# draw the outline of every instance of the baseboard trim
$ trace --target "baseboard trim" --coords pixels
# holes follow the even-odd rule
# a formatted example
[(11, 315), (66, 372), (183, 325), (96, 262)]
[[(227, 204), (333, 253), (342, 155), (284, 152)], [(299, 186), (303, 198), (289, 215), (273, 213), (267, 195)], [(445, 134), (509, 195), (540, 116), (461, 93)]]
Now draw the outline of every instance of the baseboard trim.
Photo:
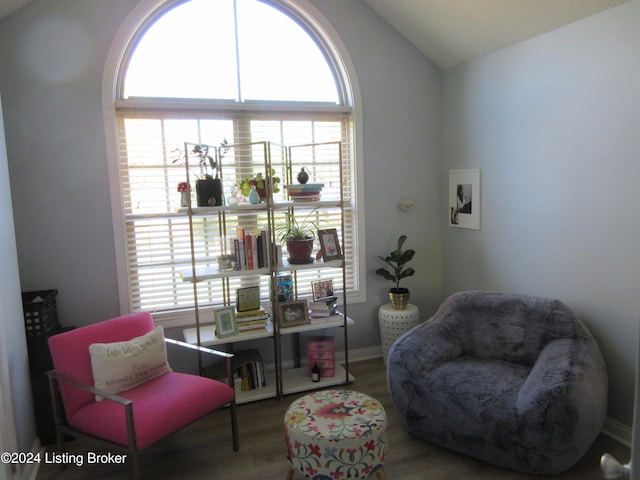
[(632, 431), (630, 427), (623, 424), (609, 417), (606, 418), (605, 424), (602, 430), (602, 433), (627, 446), (631, 449), (632, 439)]
[[(382, 355), (382, 348), (379, 344), (378, 346), (369, 347), (357, 349), (349, 349), (349, 362), (358, 361), (362, 361), (371, 359), (376, 358), (380, 358)], [(336, 362), (345, 362), (345, 351), (341, 351), (336, 353)]]

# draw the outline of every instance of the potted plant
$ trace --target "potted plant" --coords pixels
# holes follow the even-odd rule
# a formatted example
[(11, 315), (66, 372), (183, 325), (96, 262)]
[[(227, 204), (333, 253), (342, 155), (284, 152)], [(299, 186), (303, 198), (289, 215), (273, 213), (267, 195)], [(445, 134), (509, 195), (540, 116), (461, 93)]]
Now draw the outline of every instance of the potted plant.
[(415, 271), (412, 267), (405, 267), (407, 263), (411, 261), (416, 252), (413, 249), (401, 250), (407, 238), (407, 235), (401, 235), (398, 240), (396, 250), (389, 253), (386, 257), (380, 256), (377, 257), (390, 267), (390, 270), (382, 267), (378, 268), (375, 273), (394, 283), (395, 287), (390, 288), (389, 292), (389, 296), (393, 309), (398, 310), (405, 310), (409, 300), (410, 294), (408, 288), (401, 288), (399, 285), (401, 279), (414, 275)]
[[(238, 185), (240, 191), (245, 197), (250, 195), (251, 186), (255, 186), (261, 200), (265, 199), (267, 195), (266, 190), (266, 176), (261, 172), (260, 172), (248, 177), (241, 179)], [(279, 184), (282, 179), (276, 175), (275, 169), (271, 169), (271, 181), (272, 193), (276, 193), (280, 192)]]
[[(217, 174), (217, 162), (213, 156), (209, 154), (209, 146), (205, 144), (198, 144), (193, 147), (191, 153), (198, 159), (199, 169), (199, 173), (195, 173), (197, 178), (196, 182), (196, 197), (198, 206), (218, 206), (222, 205), (222, 183)], [(174, 155), (173, 163), (182, 162), (186, 161), (186, 155), (182, 149), (178, 148), (172, 151)], [(213, 173), (216, 172), (214, 178)]]
[(288, 255), (288, 260), (290, 264), (300, 264), (313, 263), (314, 259), (311, 255), (313, 248), (313, 244), (317, 228), (317, 224), (309, 219), (315, 210), (307, 215), (303, 220), (298, 221), (293, 213), (287, 212), (285, 215), (285, 222), (275, 226), (278, 242), (286, 244)]

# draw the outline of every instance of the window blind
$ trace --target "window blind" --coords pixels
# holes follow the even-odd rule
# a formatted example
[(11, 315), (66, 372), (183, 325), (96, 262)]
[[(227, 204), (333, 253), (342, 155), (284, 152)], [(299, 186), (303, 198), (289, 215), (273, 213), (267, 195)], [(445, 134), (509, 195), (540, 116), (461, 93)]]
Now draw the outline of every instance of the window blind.
[[(210, 112), (199, 109), (170, 108), (144, 109), (118, 108), (117, 113), (119, 167), (125, 228), (125, 242), (130, 311), (150, 310), (159, 323), (174, 326), (193, 323), (194, 294), (192, 283), (183, 279), (191, 267), (191, 249), (188, 217), (180, 211), (180, 194), (177, 190), (178, 183), (185, 181), (186, 171), (179, 152), (187, 142), (217, 146), (224, 140), (239, 147), (230, 149), (221, 160), (221, 175), (225, 197), (231, 195), (234, 185), (241, 176), (264, 171), (263, 142), (270, 142), (271, 166), (282, 180), (276, 201), (287, 199), (282, 184), (295, 181), (296, 170), (304, 166), (310, 175), (310, 182), (323, 182), (322, 199), (343, 199), (343, 226), (337, 209), (310, 212), (319, 228), (334, 228), (345, 233), (339, 237), (346, 264), (346, 293), (358, 290), (358, 257), (353, 253), (357, 240), (357, 217), (351, 114), (344, 112), (275, 112), (254, 114), (243, 112)], [(227, 216), (223, 226), (216, 217), (194, 216), (194, 255), (199, 265), (215, 264), (217, 255), (229, 248), (228, 242), (240, 228), (259, 231), (267, 225), (266, 213)], [(235, 288), (259, 284), (264, 303), (268, 301), (269, 275), (248, 275), (230, 278), (227, 284), (218, 280), (197, 282), (199, 306), (206, 311), (235, 301)], [(340, 269), (310, 269), (296, 272), (300, 297), (310, 296), (312, 281), (331, 278), (337, 292), (343, 289), (343, 278)], [(293, 178), (287, 176), (285, 157), (291, 155)], [(195, 174), (199, 173), (197, 166), (190, 165), (191, 186), (195, 191)], [(284, 147), (309, 144), (326, 144), (313, 147)], [(283, 221), (279, 213), (274, 221)], [(339, 140), (342, 152), (335, 147)]]

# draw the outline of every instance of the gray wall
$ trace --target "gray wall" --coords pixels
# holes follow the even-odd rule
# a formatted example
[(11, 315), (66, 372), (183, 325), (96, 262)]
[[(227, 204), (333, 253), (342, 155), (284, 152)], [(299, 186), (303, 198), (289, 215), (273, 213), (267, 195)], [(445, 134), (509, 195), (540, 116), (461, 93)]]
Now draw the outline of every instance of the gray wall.
[[(119, 315), (119, 307), (101, 95), (105, 61), (116, 32), (138, 1), (134, 0), (35, 0), (0, 23), (0, 89), (4, 96), (7, 145), (22, 287), (22, 291), (57, 288), (60, 318), (64, 325), (82, 325)], [(364, 107), (362, 112), (365, 170), (365, 194), (367, 261), (367, 302), (350, 308), (350, 315), (357, 321), (351, 332), (351, 348), (373, 347), (380, 344), (376, 308), (387, 300), (385, 296), (390, 284), (372, 274), (378, 264), (375, 257), (392, 249), (400, 232), (409, 235), (408, 245), (419, 250), (414, 265), (418, 273), (406, 283), (414, 292), (413, 300), (425, 314), (433, 312), (442, 297), (442, 249), (438, 213), (440, 161), (441, 72), (360, 0), (325, 0), (313, 2), (338, 31), (356, 67)], [(417, 206), (410, 212), (400, 212), (397, 205), (403, 196), (410, 196)]]
[[(10, 395), (16, 429), (16, 445), (20, 451), (27, 452), (31, 450), (35, 436), (35, 426), (27, 356), (27, 349), (20, 289), (20, 282), (11, 198), (3, 121), (0, 116), (0, 226), (0, 272), (0, 319), (3, 323), (1, 330), (4, 336), (2, 344), (7, 350), (0, 351), (0, 362), (7, 362), (11, 392), (0, 392), (7, 401)], [(2, 107), (0, 103), (0, 115), (2, 114)]]
[[(640, 1), (634, 1), (444, 73), (443, 165), (440, 184), (448, 185), (448, 169), (481, 168), (483, 185), (482, 226), (480, 232), (444, 227), (444, 292), (478, 288), (545, 295), (559, 298), (576, 310), (597, 338), (605, 357), (610, 378), (609, 417), (631, 426), (640, 286), (640, 216), (636, 210), (640, 172), (640, 98), (638, 87), (640, 75)], [(441, 202), (446, 205), (446, 188), (442, 189)], [(442, 222), (448, 217), (442, 209)]]

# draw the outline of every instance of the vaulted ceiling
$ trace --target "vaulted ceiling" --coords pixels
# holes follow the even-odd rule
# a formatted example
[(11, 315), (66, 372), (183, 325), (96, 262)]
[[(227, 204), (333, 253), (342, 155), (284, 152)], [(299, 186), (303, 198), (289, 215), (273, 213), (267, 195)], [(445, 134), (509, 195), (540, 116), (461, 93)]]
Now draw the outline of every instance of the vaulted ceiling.
[(612, 7), (625, 3), (630, 0), (363, 0), (436, 64), (445, 70), (500, 49), (520, 42), (563, 26)]
[[(363, 0), (406, 38), (442, 69), (447, 69), (516, 43), (520, 42), (615, 6), (625, 3), (630, 0)], [(8, 15), (27, 4), (32, 0), (0, 0), (0, 18)]]
[(25, 5), (32, 0), (0, 0), (0, 19), (12, 13)]

